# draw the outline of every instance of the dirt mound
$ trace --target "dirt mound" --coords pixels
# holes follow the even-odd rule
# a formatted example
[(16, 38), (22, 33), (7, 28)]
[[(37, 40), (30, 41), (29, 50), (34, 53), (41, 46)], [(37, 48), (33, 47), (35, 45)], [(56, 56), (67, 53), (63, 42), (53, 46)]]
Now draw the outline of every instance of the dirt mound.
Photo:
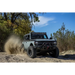
[(24, 48), (20, 47), (22, 46), (22, 42), (19, 36), (18, 36), (14, 34), (10, 36), (7, 40), (4, 46), (4, 50), (8, 53), (11, 54), (15, 54), (24, 53)]

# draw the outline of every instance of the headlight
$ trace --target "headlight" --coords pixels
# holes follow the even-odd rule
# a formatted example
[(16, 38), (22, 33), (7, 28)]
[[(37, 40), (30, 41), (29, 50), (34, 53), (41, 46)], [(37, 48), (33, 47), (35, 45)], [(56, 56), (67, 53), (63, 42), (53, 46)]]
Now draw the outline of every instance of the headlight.
[(34, 43), (37, 44), (39, 43), (35, 41)]
[(57, 42), (54, 42), (54, 44), (57, 44)]

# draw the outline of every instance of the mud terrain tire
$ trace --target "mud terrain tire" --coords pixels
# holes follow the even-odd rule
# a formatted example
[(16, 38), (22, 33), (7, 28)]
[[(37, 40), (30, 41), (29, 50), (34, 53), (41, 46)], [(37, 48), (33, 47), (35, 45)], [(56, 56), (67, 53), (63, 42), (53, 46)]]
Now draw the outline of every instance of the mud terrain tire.
[(54, 51), (49, 52), (49, 55), (55, 58), (58, 58), (59, 54), (59, 50), (56, 46), (56, 49), (52, 50)]
[(27, 55), (32, 58), (35, 58), (36, 56), (36, 50), (34, 50), (33, 46), (30, 46), (27, 51)]

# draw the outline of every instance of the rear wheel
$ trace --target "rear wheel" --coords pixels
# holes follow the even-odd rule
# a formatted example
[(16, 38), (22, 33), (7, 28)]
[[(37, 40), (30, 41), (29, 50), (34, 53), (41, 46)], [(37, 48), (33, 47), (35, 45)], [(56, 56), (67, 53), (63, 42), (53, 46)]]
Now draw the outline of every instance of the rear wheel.
[(56, 46), (56, 49), (55, 49), (50, 52), (49, 53), (50, 56), (57, 58), (59, 55), (59, 50)]
[(28, 56), (32, 58), (36, 57), (36, 50), (34, 50), (33, 46), (30, 46), (27, 51)]

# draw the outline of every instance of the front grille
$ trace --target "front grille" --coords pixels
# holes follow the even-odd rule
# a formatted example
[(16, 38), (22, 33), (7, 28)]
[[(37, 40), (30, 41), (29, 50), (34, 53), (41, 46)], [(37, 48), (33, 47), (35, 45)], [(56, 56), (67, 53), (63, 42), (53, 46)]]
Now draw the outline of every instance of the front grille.
[(37, 43), (39, 44), (37, 45), (53, 45), (53, 41), (41, 41)]

